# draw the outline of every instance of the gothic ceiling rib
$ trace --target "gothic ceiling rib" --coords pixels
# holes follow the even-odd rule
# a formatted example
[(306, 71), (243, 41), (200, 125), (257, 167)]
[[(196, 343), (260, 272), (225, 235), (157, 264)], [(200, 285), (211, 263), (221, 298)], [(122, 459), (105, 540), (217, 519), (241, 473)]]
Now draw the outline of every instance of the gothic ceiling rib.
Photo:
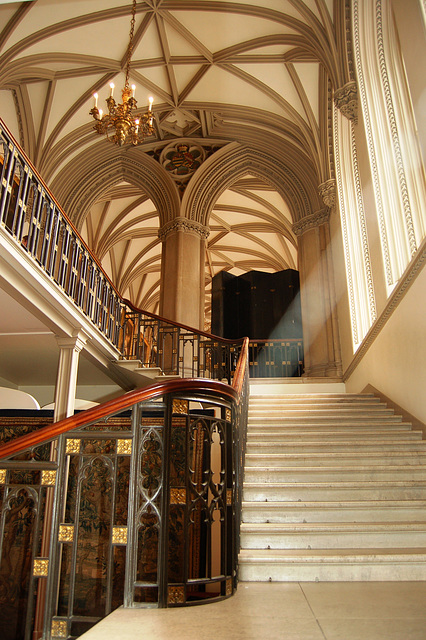
[(296, 240), (290, 226), (296, 215), (288, 206), (298, 201), (297, 217), (310, 213), (308, 205), (319, 208), (318, 185), (329, 179), (332, 168), (327, 121), (328, 87), (339, 88), (347, 82), (344, 23), (347, 4), (326, 0), (137, 0), (130, 82), (135, 82), (139, 108), (144, 111), (149, 94), (154, 96), (155, 134), (138, 149), (116, 149), (94, 132), (89, 112), (93, 104), (92, 94), (97, 91), (101, 102), (107, 97), (107, 84), (113, 80), (118, 91), (123, 87), (130, 22), (131, 0), (32, 0), (24, 2), (4, 2), (0, 6), (0, 93), (1, 115), (47, 182), (63, 204), (122, 291), (136, 303), (157, 306), (161, 250), (157, 233), (161, 215), (155, 204), (163, 197), (163, 209), (173, 211), (178, 205), (178, 195), (161, 195), (155, 183), (165, 172), (160, 163), (161, 151), (178, 139), (193, 140), (211, 161), (215, 151), (235, 142), (270, 158), (270, 166), (279, 163), (289, 197), (283, 198), (261, 174), (248, 170), (244, 177), (241, 172), (218, 199), (210, 214), (211, 231), (206, 256), (206, 282), (221, 268), (237, 273), (252, 268), (267, 270), (297, 267)]

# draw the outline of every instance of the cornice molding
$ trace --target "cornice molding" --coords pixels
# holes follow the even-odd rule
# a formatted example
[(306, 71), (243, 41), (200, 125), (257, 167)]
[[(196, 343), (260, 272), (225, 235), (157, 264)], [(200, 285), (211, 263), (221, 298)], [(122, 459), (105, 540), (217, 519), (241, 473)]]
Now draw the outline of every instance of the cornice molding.
[(386, 324), (392, 314), (397, 308), (403, 299), (412, 284), (420, 273), (426, 261), (426, 237), (421, 245), (390, 296), (384, 309), (380, 315), (373, 324), (365, 337), (350, 364), (345, 371), (343, 375), (343, 381), (345, 381), (350, 377), (372, 345), (379, 334)]
[(158, 232), (158, 236), (163, 243), (168, 236), (173, 233), (180, 232), (189, 233), (205, 239), (207, 239), (210, 233), (209, 228), (201, 224), (196, 221), (181, 217), (178, 217), (173, 220), (165, 224)]
[(345, 117), (356, 124), (358, 116), (358, 91), (356, 81), (350, 81), (334, 92), (334, 101), (336, 106)]
[(330, 214), (330, 209), (326, 208), (305, 217), (299, 221), (292, 225), (292, 229), (296, 236), (301, 236), (306, 232), (312, 229), (320, 226), (329, 222)]

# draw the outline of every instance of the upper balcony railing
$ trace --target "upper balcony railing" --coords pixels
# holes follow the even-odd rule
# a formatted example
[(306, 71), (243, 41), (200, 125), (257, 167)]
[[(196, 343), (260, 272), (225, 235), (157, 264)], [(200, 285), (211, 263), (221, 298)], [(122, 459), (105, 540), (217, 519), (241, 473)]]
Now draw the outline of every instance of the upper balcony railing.
[(119, 294), (71, 222), (61, 208), (31, 163), (0, 119), (0, 225), (24, 248), (37, 264), (114, 345), (118, 344), (123, 305)]

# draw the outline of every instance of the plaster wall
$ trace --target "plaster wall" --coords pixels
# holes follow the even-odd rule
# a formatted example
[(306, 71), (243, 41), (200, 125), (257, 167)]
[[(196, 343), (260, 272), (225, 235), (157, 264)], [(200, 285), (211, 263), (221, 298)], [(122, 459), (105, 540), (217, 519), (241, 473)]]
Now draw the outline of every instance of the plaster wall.
[(351, 375), (346, 378), (346, 392), (361, 392), (370, 384), (420, 421), (426, 424), (426, 403), (425, 399), (426, 377), (426, 269), (423, 268), (370, 346)]

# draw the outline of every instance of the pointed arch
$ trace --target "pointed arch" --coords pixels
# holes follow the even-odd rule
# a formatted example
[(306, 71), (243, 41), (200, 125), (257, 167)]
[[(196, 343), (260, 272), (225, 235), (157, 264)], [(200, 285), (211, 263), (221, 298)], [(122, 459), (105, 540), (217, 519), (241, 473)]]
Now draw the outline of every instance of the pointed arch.
[(235, 142), (224, 147), (206, 160), (191, 180), (184, 195), (182, 202), (182, 215), (203, 225), (208, 227), (209, 218), (214, 205), (220, 195), (239, 179), (248, 174), (258, 177), (274, 188), (281, 196), (289, 207), (294, 222), (320, 209), (321, 205), (316, 194), (313, 198), (312, 190), (308, 192), (303, 182), (292, 169), (270, 154), (256, 148), (251, 148), (246, 145)]

